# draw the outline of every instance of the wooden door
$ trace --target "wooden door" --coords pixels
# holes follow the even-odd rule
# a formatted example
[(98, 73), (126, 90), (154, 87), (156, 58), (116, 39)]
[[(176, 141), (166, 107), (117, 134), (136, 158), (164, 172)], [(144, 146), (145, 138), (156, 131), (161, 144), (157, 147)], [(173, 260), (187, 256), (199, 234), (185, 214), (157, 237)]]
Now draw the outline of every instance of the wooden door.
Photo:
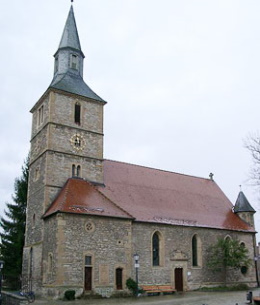
[(92, 290), (92, 267), (85, 267), (85, 290), (88, 291)]
[(118, 290), (122, 290), (123, 288), (123, 269), (121, 268), (117, 268), (116, 271), (116, 289)]
[(175, 268), (175, 289), (178, 291), (183, 291), (183, 268)]

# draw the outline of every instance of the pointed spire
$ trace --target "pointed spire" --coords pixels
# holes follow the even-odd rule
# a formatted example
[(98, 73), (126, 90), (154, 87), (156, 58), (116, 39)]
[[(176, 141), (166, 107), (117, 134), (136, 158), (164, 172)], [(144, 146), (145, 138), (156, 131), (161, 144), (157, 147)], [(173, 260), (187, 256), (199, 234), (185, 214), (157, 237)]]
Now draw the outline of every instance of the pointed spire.
[(250, 212), (254, 213), (256, 212), (253, 208), (248, 201), (246, 197), (242, 191), (240, 191), (234, 207), (234, 211), (235, 213), (244, 212)]
[(84, 55), (81, 49), (76, 23), (74, 15), (73, 6), (71, 5), (70, 9), (65, 25), (59, 46), (58, 50), (54, 55), (55, 59), (54, 72), (54, 76), (52, 81), (50, 87), (86, 97), (102, 102), (105, 102), (98, 95), (94, 93), (84, 81), (83, 78), (83, 67)]
[(66, 48), (71, 48), (78, 51), (82, 52), (79, 38), (77, 28), (75, 19), (74, 14), (73, 6), (71, 4), (71, 6), (67, 19), (63, 32), (61, 40), (59, 45), (59, 49)]

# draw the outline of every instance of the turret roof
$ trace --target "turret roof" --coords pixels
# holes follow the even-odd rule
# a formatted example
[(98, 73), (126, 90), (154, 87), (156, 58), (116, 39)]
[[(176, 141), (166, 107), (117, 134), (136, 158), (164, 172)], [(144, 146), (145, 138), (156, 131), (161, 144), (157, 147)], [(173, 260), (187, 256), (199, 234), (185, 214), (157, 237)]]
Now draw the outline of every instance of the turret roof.
[(255, 213), (256, 212), (253, 208), (248, 201), (246, 197), (242, 191), (240, 191), (237, 199), (235, 204), (234, 211), (235, 213), (242, 212), (251, 212)]

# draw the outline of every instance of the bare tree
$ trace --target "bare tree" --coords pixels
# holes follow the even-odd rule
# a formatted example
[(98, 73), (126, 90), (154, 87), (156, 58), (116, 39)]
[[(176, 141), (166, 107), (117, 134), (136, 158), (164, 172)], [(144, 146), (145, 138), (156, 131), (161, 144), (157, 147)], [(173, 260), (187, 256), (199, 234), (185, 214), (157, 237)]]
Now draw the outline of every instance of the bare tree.
[(244, 144), (247, 149), (248, 149), (252, 157), (253, 165), (251, 166), (250, 173), (250, 177), (251, 179), (254, 184), (259, 186), (260, 184), (260, 133), (258, 132), (254, 133), (250, 133), (244, 141)]

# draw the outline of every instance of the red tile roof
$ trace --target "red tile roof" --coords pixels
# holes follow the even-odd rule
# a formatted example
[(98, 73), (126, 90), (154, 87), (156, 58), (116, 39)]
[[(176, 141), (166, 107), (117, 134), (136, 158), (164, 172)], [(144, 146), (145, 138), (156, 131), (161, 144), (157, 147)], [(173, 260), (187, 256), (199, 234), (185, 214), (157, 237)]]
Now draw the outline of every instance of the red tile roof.
[(79, 179), (69, 179), (59, 195), (45, 215), (46, 216), (58, 211), (65, 212), (90, 214), (119, 217), (133, 218), (137, 221), (158, 223), (226, 229), (248, 231), (254, 232), (254, 229), (248, 225), (232, 212), (233, 205), (214, 181), (207, 179), (154, 169), (115, 161), (104, 160), (104, 182), (105, 186), (94, 186), (83, 180)]
[(95, 187), (88, 182), (82, 179), (74, 178), (69, 178), (57, 197), (46, 212), (44, 216), (45, 217), (49, 216), (54, 213), (59, 212), (63, 212), (81, 214), (87, 214), (96, 215), (125, 218), (131, 218), (131, 216), (125, 211), (114, 203), (104, 195), (98, 191)]

